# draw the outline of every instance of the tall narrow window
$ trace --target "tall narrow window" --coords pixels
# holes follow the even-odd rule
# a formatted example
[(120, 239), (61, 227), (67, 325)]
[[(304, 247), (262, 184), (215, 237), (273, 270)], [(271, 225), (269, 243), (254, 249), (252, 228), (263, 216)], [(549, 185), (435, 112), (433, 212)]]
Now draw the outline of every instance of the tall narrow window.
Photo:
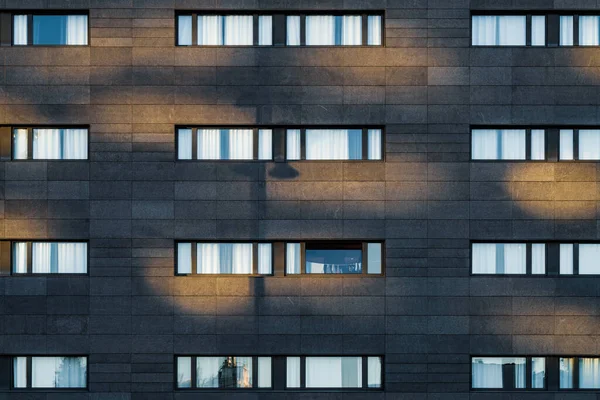
[(573, 22), (574, 16), (560, 16), (560, 37), (559, 42), (560, 46), (574, 46), (574, 31)]
[(382, 17), (378, 15), (368, 16), (368, 45), (382, 45)]
[[(35, 356), (33, 357), (13, 357), (13, 384), (15, 388), (53, 389), (66, 388), (87, 388), (87, 357), (63, 357)], [(28, 376), (30, 370), (32, 376)]]
[(531, 17), (531, 46), (546, 46), (546, 17), (538, 15)]
[(600, 43), (599, 37), (600, 35), (600, 31), (599, 16), (583, 15), (579, 16), (579, 46), (598, 46)]
[[(83, 274), (87, 273), (87, 243), (65, 242), (13, 242), (13, 274), (24, 274), (28, 273), (37, 274)], [(29, 250), (31, 247), (31, 258), (29, 258)]]
[[(30, 30), (28, 19), (29, 15), (14, 15), (13, 20), (13, 45), (88, 45), (88, 15), (37, 15), (33, 14), (31, 18), (33, 25)], [(31, 38), (27, 33), (31, 31), (34, 34)]]
[(272, 16), (259, 16), (259, 37), (258, 44), (262, 46), (271, 46), (273, 43), (273, 35)]
[(193, 28), (192, 27), (193, 21), (193, 17), (190, 15), (179, 15), (178, 18), (178, 45), (183, 46), (192, 45)]
[(287, 37), (286, 42), (287, 46), (301, 46), (301, 29), (300, 24), (301, 20), (300, 16), (287, 16)]
[(478, 15), (472, 17), (472, 46), (526, 46), (526, 16), (499, 16), (495, 15), (489, 16)]

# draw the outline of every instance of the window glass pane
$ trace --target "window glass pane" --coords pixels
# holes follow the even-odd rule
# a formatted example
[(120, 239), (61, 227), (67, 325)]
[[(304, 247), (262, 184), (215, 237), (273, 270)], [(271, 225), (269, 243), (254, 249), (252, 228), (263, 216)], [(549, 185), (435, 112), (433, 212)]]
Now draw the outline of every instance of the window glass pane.
[(258, 243), (258, 274), (268, 275), (272, 274), (272, 247), (271, 243)]
[(499, 158), (499, 148), (498, 131), (496, 130), (486, 129), (488, 130), (472, 130), (472, 159), (477, 160), (493, 160)]
[(483, 45), (490, 46), (524, 46), (526, 43), (526, 16), (472, 16), (472, 28), (473, 30), (472, 45), (477, 46)]
[[(228, 135), (228, 155), (221, 153), (221, 159), (241, 160), (253, 160), (253, 129), (231, 129), (229, 130), (222, 131), (222, 135)], [(226, 147), (223, 145), (222, 149)]]
[(192, 243), (178, 243), (177, 254), (177, 272), (180, 274), (192, 274)]
[(221, 158), (221, 131), (218, 129), (198, 129), (197, 134), (197, 149), (198, 159), (203, 160), (217, 160)]
[[(498, 245), (503, 246), (504, 250), (503, 258), (504, 272), (506, 274), (526, 274), (526, 245), (521, 243), (512, 243), (508, 244)], [(499, 259), (502, 257), (498, 257), (497, 264), (500, 264)], [(499, 256), (498, 252), (496, 256)]]
[(522, 243), (508, 243), (504, 244), (490, 243), (473, 243), (472, 266), (474, 274), (526, 274), (526, 245)]
[(300, 373), (301, 375), (300, 366), (301, 366), (300, 357), (286, 357), (286, 388), (300, 388)]
[(45, 242), (34, 242), (32, 245), (32, 273), (87, 273), (87, 243), (67, 243)]
[(300, 130), (295, 129), (293, 130), (287, 130), (286, 147), (286, 156), (287, 160), (300, 160), (301, 156), (301, 134)]
[(13, 245), (13, 273), (27, 273), (27, 242), (14, 242)]
[(33, 15), (33, 44), (38, 45), (87, 45), (88, 40), (87, 35), (88, 28), (87, 25), (87, 16), (83, 15)]
[(334, 246), (327, 247), (308, 243), (306, 246), (306, 274), (353, 274), (362, 272), (362, 251), (360, 247), (356, 248), (337, 248)]
[(13, 157), (15, 160), (24, 159), (28, 158), (28, 129), (13, 129)]
[(600, 244), (579, 244), (579, 275), (589, 275), (600, 274)]
[(546, 268), (546, 248), (545, 244), (532, 244), (532, 274), (545, 274)]
[(192, 45), (192, 15), (183, 15), (178, 17), (178, 45)]
[(579, 130), (579, 160), (600, 160), (600, 130)]
[(362, 387), (362, 357), (306, 357), (306, 388), (358, 388)]
[(82, 388), (86, 387), (87, 359), (83, 357), (32, 357), (32, 388)]
[(88, 133), (87, 129), (33, 129), (33, 159), (87, 159), (88, 147)]
[(600, 388), (600, 358), (579, 358), (579, 388), (584, 389), (596, 389)]
[(545, 160), (545, 130), (531, 130), (531, 160)]
[(473, 274), (493, 274), (497, 273), (496, 268), (496, 258), (497, 260), (496, 252), (497, 248), (496, 244), (490, 243), (474, 243), (472, 246), (472, 270)]
[(240, 45), (249, 46), (253, 45), (253, 16), (249, 15), (229, 15), (224, 17), (224, 23), (225, 27), (224, 32), (224, 45)]
[(573, 130), (560, 130), (560, 142), (559, 146), (560, 150), (560, 157), (559, 155), (560, 160), (573, 160), (574, 156), (574, 152), (573, 147), (574, 143), (573, 136)]
[(513, 388), (521, 389), (526, 387), (526, 358), (506, 358), (480, 357), (472, 359), (472, 387), (476, 389), (511, 389), (511, 387), (504, 388), (504, 374), (509, 374), (509, 376), (514, 376)]
[(13, 45), (27, 45), (28, 39), (28, 30), (27, 15), (14, 15), (13, 20)]
[(381, 379), (382, 375), (381, 364), (381, 357), (368, 357), (368, 388), (381, 388)]
[(531, 21), (532, 26), (531, 27), (531, 46), (546, 46), (546, 31), (545, 27), (546, 17), (544, 16), (532, 16)]
[(368, 160), (382, 160), (382, 133), (380, 129), (368, 129)]
[(192, 160), (192, 129), (178, 129), (178, 159), (183, 160)]
[[(341, 45), (362, 45), (362, 17), (359, 15), (340, 16), (342, 26), (341, 27), (342, 32), (341, 37)], [(339, 43), (336, 39), (336, 44), (340, 44)]]
[(286, 274), (300, 274), (301, 272), (300, 264), (301, 256), (301, 248), (300, 243), (286, 243)]
[(197, 18), (198, 28), (197, 26), (198, 45), (223, 45), (223, 20), (222, 16), (212, 15), (202, 15)]
[(202, 388), (252, 388), (252, 357), (197, 357), (197, 387)]
[(599, 39), (600, 28), (599, 24), (599, 20), (598, 16), (579, 16), (579, 45), (584, 46), (596, 46), (600, 44)]
[(501, 140), (500, 147), (501, 153), (499, 158), (505, 160), (526, 160), (526, 134), (525, 130), (500, 130)]
[(272, 129), (259, 129), (259, 152), (258, 156), (259, 160), (272, 160)]
[(316, 45), (331, 46), (336, 44), (336, 29), (335, 16), (325, 15), (315, 15), (313, 16), (306, 16), (306, 45)]
[(197, 243), (197, 274), (252, 274), (252, 260), (253, 256), (251, 243)]
[(300, 37), (301, 33), (300, 24), (300, 16), (287, 16), (286, 21), (287, 29), (287, 33), (286, 44), (289, 46), (299, 46), (301, 43)]
[(573, 46), (574, 41), (573, 40), (573, 16), (560, 16), (560, 46)]
[(532, 388), (537, 389), (541, 389), (545, 388), (545, 358), (537, 358), (533, 357), (532, 360)]
[(343, 129), (306, 129), (306, 160), (358, 160), (362, 159), (362, 131), (358, 129), (353, 129), (349, 130)]
[(368, 257), (368, 274), (380, 274), (382, 271), (382, 243), (368, 243), (367, 251)]
[(191, 378), (191, 357), (177, 357), (177, 388), (192, 388), (191, 383), (192, 385)]
[[(197, 381), (196, 383), (198, 388), (216, 388), (220, 387), (221, 380), (220, 377), (220, 371), (222, 367), (228, 368), (228, 362), (226, 357), (199, 357), (196, 359), (197, 377)], [(231, 385), (231, 382), (227, 378), (226, 374), (225, 379), (221, 382), (225, 385)], [(223, 386), (227, 388), (232, 386)]]
[(560, 275), (573, 275), (573, 244), (560, 244)]
[(382, 17), (380, 16), (368, 16), (368, 45), (382, 45), (382, 23), (381, 25)]
[(258, 388), (271, 388), (272, 384), (271, 372), (272, 366), (271, 357), (258, 357)]
[(16, 388), (27, 388), (27, 370), (26, 357), (13, 357), (13, 386)]
[(272, 16), (259, 16), (259, 45), (268, 46), (272, 45), (272, 35), (273, 31), (272, 26)]
[(573, 389), (574, 373), (574, 364), (575, 360), (572, 358), (560, 358), (559, 362), (560, 378), (559, 377), (560, 382), (559, 387), (562, 389)]

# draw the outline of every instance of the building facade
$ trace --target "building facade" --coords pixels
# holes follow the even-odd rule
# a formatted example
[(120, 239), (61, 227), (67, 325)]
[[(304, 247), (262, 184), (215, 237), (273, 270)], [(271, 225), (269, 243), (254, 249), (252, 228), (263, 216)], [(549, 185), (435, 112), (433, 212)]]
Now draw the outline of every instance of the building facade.
[(600, 2), (575, 0), (0, 0), (0, 281), (0, 399), (182, 400), (195, 398), (373, 400), (595, 399), (600, 393), (600, 230), (598, 209), (600, 198)]

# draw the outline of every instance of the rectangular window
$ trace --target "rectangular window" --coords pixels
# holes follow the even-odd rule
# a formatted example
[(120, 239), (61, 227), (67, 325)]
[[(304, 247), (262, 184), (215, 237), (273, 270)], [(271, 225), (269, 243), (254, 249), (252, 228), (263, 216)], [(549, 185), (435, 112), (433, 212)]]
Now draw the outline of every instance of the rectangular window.
[(286, 160), (382, 160), (382, 129), (288, 129), (286, 137)]
[(16, 389), (28, 389), (26, 388), (40, 389), (87, 388), (87, 357), (30, 356), (24, 357), (13, 357), (13, 387)]
[(600, 46), (600, 16), (596, 15), (564, 15), (560, 17), (560, 40), (559, 42), (560, 46)]
[[(527, 17), (524, 15), (474, 15), (472, 18), (472, 46), (526, 46)], [(540, 29), (540, 21), (536, 20), (535, 30), (537, 34)], [(540, 38), (536, 37), (537, 41)]]
[(24, 242), (16, 241), (12, 243), (12, 274), (87, 274), (88, 257), (87, 243), (81, 242)]
[(560, 38), (559, 42), (560, 46), (574, 46), (574, 16), (560, 16)]
[(47, 15), (25, 14), (15, 14), (12, 19), (13, 29), (13, 45), (42, 45), (46, 46), (63, 45), (88, 45), (88, 15)]
[(176, 273), (180, 275), (232, 274), (243, 275), (271, 275), (273, 270), (272, 265), (272, 243), (215, 243), (193, 242), (177, 242), (177, 262)]
[(177, 132), (178, 160), (272, 160), (273, 147), (272, 140), (272, 129), (247, 128), (232, 129), (208, 128), (179, 128)]
[(569, 358), (559, 358), (559, 371), (560, 369), (559, 385), (560, 389), (600, 389), (600, 358), (580, 357), (573, 357)]
[(471, 375), (472, 389), (516, 390), (537, 389), (545, 389), (546, 385), (546, 364), (544, 358), (534, 357), (473, 357), (472, 362)]
[(302, 274), (382, 274), (383, 246), (381, 242), (364, 243), (360, 242), (307, 242), (303, 243), (286, 243), (286, 275)]
[(87, 128), (23, 128), (13, 128), (12, 135), (12, 159), (17, 160), (37, 159), (40, 160), (88, 160), (88, 138), (89, 134)]
[[(382, 15), (307, 15), (303, 16), (299, 15), (290, 15), (286, 17), (287, 30), (286, 28), (286, 44), (289, 46), (298, 46), (302, 45), (311, 46), (359, 46), (363, 45), (372, 46), (381, 46), (383, 42)], [(302, 31), (304, 27), (305, 35), (306, 36), (302, 37)]]
[(560, 160), (600, 160), (600, 129), (560, 129), (560, 139), (559, 150)]
[(519, 274), (523, 274), (542, 275), (546, 273), (546, 245), (542, 243), (472, 243), (472, 274), (479, 274), (508, 275)]
[(472, 129), (471, 151), (473, 160), (546, 160), (546, 155), (545, 130), (541, 129)]
[(560, 264), (560, 275), (600, 275), (600, 244), (590, 243), (561, 243), (559, 248), (560, 254), (559, 262)]
[[(306, 357), (286, 357), (286, 388), (291, 389), (380, 389), (382, 385), (382, 357), (339, 356), (335, 357), (308, 356)], [(304, 369), (304, 375), (300, 372)]]
[[(262, 15), (258, 16), (250, 15), (200, 15), (193, 13), (191, 14), (183, 14), (177, 16), (177, 45), (182, 46), (196, 45), (201, 46), (271, 46), (273, 43), (273, 20), (271, 15)], [(255, 24), (258, 28), (255, 33)]]
[(201, 356), (194, 357), (186, 356), (176, 358), (176, 381), (178, 389), (239, 389), (272, 388), (272, 362), (271, 357), (257, 357), (247, 356), (243, 357)]

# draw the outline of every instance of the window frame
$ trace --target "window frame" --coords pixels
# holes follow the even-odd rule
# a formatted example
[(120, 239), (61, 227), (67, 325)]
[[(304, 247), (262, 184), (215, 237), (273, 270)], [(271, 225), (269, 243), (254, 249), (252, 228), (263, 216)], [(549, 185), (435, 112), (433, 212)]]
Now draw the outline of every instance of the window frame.
[[(550, 144), (550, 140), (552, 137), (549, 132), (549, 128), (545, 126), (536, 127), (528, 126), (521, 126), (517, 125), (513, 126), (500, 125), (496, 126), (481, 125), (470, 126), (469, 137), (469, 161), (476, 163), (497, 163), (501, 162), (510, 163), (545, 163), (550, 161), (550, 154), (552, 149)], [(525, 130), (526, 155), (526, 159), (477, 159), (473, 158), (473, 131), (477, 130)], [(532, 159), (532, 130), (544, 130), (544, 160), (536, 160)], [(475, 46), (479, 48), (484, 46)]]
[(600, 359), (600, 355), (585, 356), (587, 355), (579, 355), (575, 356), (569, 355), (560, 355), (555, 357), (557, 364), (558, 376), (560, 377), (560, 359), (563, 358), (572, 358), (576, 361), (574, 363), (572, 388), (560, 388), (560, 378), (556, 386), (558, 392), (599, 392), (600, 388), (579, 388), (579, 378), (580, 372), (579, 363), (579, 359), (583, 358), (587, 358)]
[[(470, 371), (469, 376), (469, 388), (470, 392), (549, 392), (549, 376), (554, 365), (550, 366), (554, 357), (543, 355), (538, 356), (536, 355), (471, 355), (469, 366)], [(473, 388), (473, 358), (526, 358), (525, 379), (526, 388), (516, 388), (512, 387), (508, 388)], [(544, 358), (545, 362), (545, 367), (544, 388), (532, 388), (532, 358)]]
[[(41, 125), (34, 124), (30, 125), (0, 125), (0, 133), (5, 129), (9, 129), (9, 141), (8, 145), (10, 149), (10, 158), (5, 161), (18, 162), (44, 161), (46, 162), (89, 162), (91, 154), (90, 145), (91, 132), (90, 131), (90, 125)], [(64, 159), (66, 158), (59, 159), (33, 158), (33, 129), (83, 129), (87, 130), (87, 154), (85, 159)], [(26, 129), (28, 134), (28, 157), (25, 159), (15, 159), (15, 152), (13, 144), (13, 134), (16, 129)], [(0, 146), (4, 147), (4, 142)], [(4, 149), (2, 151), (4, 158)]]
[[(88, 9), (50, 9), (46, 10), (18, 9), (12, 9), (10, 10), (2, 10), (0, 13), (0, 21), (2, 21), (2, 26), (0, 26), (0, 40), (2, 46), (21, 47), (72, 48), (91, 47), (91, 33), (90, 14)], [(33, 44), (33, 16), (65, 16), (74, 15), (87, 17), (87, 44), (82, 45), (80, 44), (75, 45), (61, 44)], [(14, 15), (27, 15), (27, 24), (28, 36), (26, 45), (18, 45), (14, 44), (13, 19)], [(9, 17), (4, 16), (9, 15)]]
[(558, 276), (561, 278), (568, 278), (587, 277), (591, 277), (591, 278), (600, 276), (600, 264), (598, 273), (594, 274), (579, 274), (580, 265), (579, 260), (580, 258), (579, 245), (584, 244), (600, 245), (600, 241), (585, 241), (582, 240), (578, 241), (558, 241), (554, 242), (559, 246), (558, 254), (560, 258), (560, 245), (565, 244), (569, 245), (573, 245), (573, 274), (560, 274), (560, 259), (558, 262)]
[[(542, 11), (522, 11), (522, 12), (514, 10), (471, 10), (469, 25), (469, 47), (472, 48), (546, 48), (550, 47), (550, 43), (549, 39), (551, 31), (549, 13)], [(526, 38), (525, 45), (473, 45), (473, 16), (526, 16), (525, 32)], [(545, 16), (545, 46), (534, 46), (531, 44), (532, 38), (532, 16)]]
[[(487, 240), (472, 240), (470, 243), (469, 253), (470, 265), (470, 271), (469, 273), (471, 277), (506, 277), (510, 278), (527, 277), (548, 277), (549, 275), (548, 261), (550, 253), (549, 248), (549, 243), (542, 241), (535, 241), (501, 240), (497, 241)], [(473, 250), (474, 244), (526, 244), (526, 272), (523, 274), (506, 274), (474, 273), (473, 268)], [(545, 244), (545, 274), (532, 274), (532, 244)]]
[[(600, 163), (600, 159), (595, 159), (583, 160), (579, 158), (579, 134), (580, 130), (597, 130), (600, 137), (600, 125), (594, 125), (592, 126), (560, 126), (556, 129), (558, 130), (557, 149), (558, 162), (565, 163), (567, 162), (572, 163)], [(573, 159), (560, 159), (560, 152), (561, 148), (560, 143), (560, 133), (564, 130), (569, 130), (573, 131)], [(586, 47), (590, 47), (592, 48), (600, 46), (583, 46)], [(567, 46), (570, 47), (575, 47), (573, 46)], [(600, 10), (599, 13), (600, 16)]]
[[(61, 354), (57, 355), (53, 354), (29, 354), (25, 355), (17, 354), (10, 355), (10, 391), (21, 392), (50, 392), (54, 393), (59, 392), (89, 392), (90, 382), (90, 362), (89, 355), (79, 354), (71, 354), (65, 355)], [(32, 357), (61, 357), (84, 358), (86, 359), (86, 386), (80, 388), (76, 387), (60, 388), (36, 388), (32, 387)], [(25, 388), (17, 388), (14, 384), (15, 375), (14, 364), (14, 359), (19, 357), (26, 357), (26, 362), (27, 374), (26, 381), (27, 383)]]
[[(63, 239), (59, 240), (45, 239), (35, 239), (31, 240), (27, 239), (8, 239), (6, 240), (1, 240), (0, 243), (9, 243), (10, 254), (9, 259), (10, 273), (8, 274), (12, 277), (75, 277), (90, 276), (90, 262), (91, 258), (90, 253), (90, 241), (87, 239), (84, 240), (72, 239), (67, 240)], [(32, 243), (86, 243), (86, 254), (87, 264), (85, 273), (32, 273)], [(27, 243), (27, 273), (15, 273), (13, 268), (14, 258), (13, 248), (15, 243)]]
[[(220, 9), (218, 10), (177, 10), (175, 13), (175, 33), (174, 44), (176, 47), (225, 48), (249, 48), (253, 47), (266, 48), (278, 47), (303, 48), (381, 48), (386, 47), (385, 22), (385, 10), (284, 10), (286, 11), (250, 10), (244, 12), (237, 9)], [(306, 38), (306, 26), (305, 22), (308, 15), (330, 15), (335, 16), (356, 15), (360, 15), (362, 20), (362, 34), (363, 40), (361, 45), (331, 45), (327, 46), (321, 45), (314, 45), (308, 46), (305, 44)], [(197, 45), (197, 17), (200, 15), (249, 15), (253, 16), (253, 45)], [(272, 33), (273, 45), (258, 45), (258, 16), (273, 16)], [(289, 46), (286, 44), (287, 32), (287, 16), (300, 16), (301, 44), (297, 46)], [(368, 16), (381, 16), (381, 45), (371, 45), (365, 44), (368, 36)], [(192, 45), (179, 45), (179, 39), (178, 35), (179, 25), (179, 16), (184, 16), (187, 15), (192, 16)], [(283, 43), (278, 43), (278, 34), (282, 35)]]

